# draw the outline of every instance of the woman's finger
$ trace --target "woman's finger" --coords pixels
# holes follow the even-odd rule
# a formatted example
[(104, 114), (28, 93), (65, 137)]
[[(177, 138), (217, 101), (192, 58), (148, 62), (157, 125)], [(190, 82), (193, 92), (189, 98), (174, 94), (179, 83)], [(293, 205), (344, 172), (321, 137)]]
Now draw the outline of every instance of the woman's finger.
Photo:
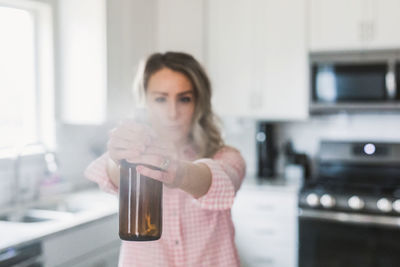
[(129, 120), (119, 125), (122, 127), (133, 133), (138, 133), (153, 136), (155, 135), (155, 133), (150, 126), (147, 125), (143, 123), (139, 123), (133, 120)]
[(117, 138), (122, 139), (133, 142), (138, 142), (148, 144), (152, 143), (151, 142), (151, 136), (148, 134), (136, 132), (132, 132), (125, 128), (121, 127), (117, 128), (116, 128), (110, 132), (110, 138)]
[(114, 160), (115, 162), (119, 162), (120, 160), (124, 159), (128, 160), (129, 159), (139, 158), (141, 153), (141, 152), (133, 150), (122, 149), (118, 149), (112, 148), (113, 149), (109, 149), (108, 151), (110, 158)]
[(168, 172), (155, 170), (149, 168), (142, 165), (140, 165), (136, 167), (136, 171), (143, 175), (167, 184), (171, 184), (173, 182), (173, 178)]
[(163, 148), (151, 145), (150, 145), (146, 147), (145, 152), (147, 154), (151, 154), (165, 156), (171, 156), (172, 154), (170, 150)]
[(149, 165), (160, 168), (162, 168), (162, 164), (163, 165), (166, 158), (166, 157), (160, 155), (148, 154), (142, 154), (139, 156), (131, 157), (127, 158), (127, 161), (133, 163), (139, 163)]
[(107, 144), (108, 149), (124, 149), (134, 151), (144, 152), (146, 148), (146, 145), (142, 143), (140, 143), (129, 141), (122, 139), (116, 138), (112, 138), (114, 139), (109, 140), (108, 146)]

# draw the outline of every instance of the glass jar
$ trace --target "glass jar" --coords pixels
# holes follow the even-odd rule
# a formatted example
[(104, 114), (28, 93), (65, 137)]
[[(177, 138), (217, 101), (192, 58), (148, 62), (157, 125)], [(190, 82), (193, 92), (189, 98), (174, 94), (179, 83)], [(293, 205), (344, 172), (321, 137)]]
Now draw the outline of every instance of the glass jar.
[(119, 201), (119, 235), (122, 240), (133, 241), (146, 241), (157, 240), (161, 237), (162, 229), (162, 182), (153, 179), (139, 174), (136, 170), (136, 166), (140, 165), (157, 170), (162, 169), (144, 164), (139, 164), (129, 163), (123, 159), (120, 166), (120, 178)]

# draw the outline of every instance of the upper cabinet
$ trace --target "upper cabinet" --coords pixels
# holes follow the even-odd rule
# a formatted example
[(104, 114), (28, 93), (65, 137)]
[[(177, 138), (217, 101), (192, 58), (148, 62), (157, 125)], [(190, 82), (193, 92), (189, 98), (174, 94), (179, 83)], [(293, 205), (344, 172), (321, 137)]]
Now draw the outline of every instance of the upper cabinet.
[(398, 32), (400, 25), (400, 0), (374, 0), (373, 3), (372, 10), (371, 8), (373, 18), (372, 29), (372, 35), (369, 47), (378, 49), (393, 48), (400, 48), (400, 35)]
[(60, 97), (61, 107), (60, 119), (65, 123), (80, 124), (100, 124), (104, 122), (106, 118), (107, 73), (106, 20), (106, 0), (89, 0), (85, 1), (73, 0), (60, 0), (58, 3), (58, 14), (59, 74), (60, 78), (59, 87), (61, 91)]
[(156, 17), (156, 50), (161, 52), (170, 51), (180, 51), (190, 53), (202, 63), (204, 59), (204, 15), (204, 0), (193, 0), (189, 1), (185, 0), (170, 0), (166, 1), (162, 0), (157, 0)]
[(307, 85), (306, 18), (306, 8), (305, 1), (239, 0), (235, 1), (223, 0), (208, 0), (206, 7), (206, 65), (212, 81), (214, 91), (213, 105), (218, 115), (249, 116), (267, 120), (284, 120), (303, 119), (307, 117)]
[(400, 35), (396, 33), (400, 23), (400, 16), (397, 14), (400, 9), (400, 1), (396, 0), (308, 0), (308, 15), (309, 21), (308, 25), (309, 37), (309, 50), (314, 51), (364, 50), (367, 49), (375, 49), (400, 48)]

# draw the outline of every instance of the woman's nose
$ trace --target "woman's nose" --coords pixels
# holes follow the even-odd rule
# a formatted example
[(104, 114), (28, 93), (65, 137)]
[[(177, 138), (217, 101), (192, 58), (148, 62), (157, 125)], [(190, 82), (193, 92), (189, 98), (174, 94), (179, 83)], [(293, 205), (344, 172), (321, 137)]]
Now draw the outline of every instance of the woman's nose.
[(172, 120), (172, 119), (176, 119), (178, 115), (177, 104), (175, 101), (171, 101), (168, 106), (168, 112), (167, 110), (168, 118)]

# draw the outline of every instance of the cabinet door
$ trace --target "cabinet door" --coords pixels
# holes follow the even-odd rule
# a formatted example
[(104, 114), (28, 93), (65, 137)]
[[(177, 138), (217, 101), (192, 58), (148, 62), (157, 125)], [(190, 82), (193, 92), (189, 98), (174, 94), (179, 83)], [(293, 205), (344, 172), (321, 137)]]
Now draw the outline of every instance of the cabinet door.
[(203, 23), (204, 1), (200, 0), (194, 0), (190, 1), (184, 0), (169, 0), (167, 1), (157, 1), (157, 11), (156, 15), (157, 21), (157, 30), (156, 34), (157, 50), (162, 52), (167, 51), (183, 51), (191, 54), (201, 62), (203, 62), (204, 57), (203, 52), (204, 44), (203, 33), (204, 21)]
[(298, 119), (303, 119), (307, 117), (308, 85), (308, 74), (306, 39), (306, 8), (304, 0), (290, 1), (292, 0), (281, 0), (279, 1), (269, 0), (267, 5), (263, 23), (256, 24), (261, 28), (259, 32), (265, 36), (265, 40), (263, 46), (259, 48), (260, 54), (265, 53), (264, 63), (259, 65), (266, 67), (266, 74), (259, 77), (264, 80), (263, 89), (263, 104), (262, 117), (273, 120)]
[(107, 75), (106, 26), (106, 0), (92, 0), (83, 2), (78, 0), (61, 0), (57, 2), (58, 8), (58, 34), (60, 45), (59, 57), (60, 75), (61, 100), (61, 121), (74, 124), (101, 124), (105, 122), (106, 116)]
[(207, 6), (208, 23), (207, 28), (208, 35), (207, 48), (207, 64), (214, 90), (214, 107), (219, 115), (251, 116), (263, 119), (275, 120), (305, 118), (307, 114), (307, 89), (305, 31), (305, 0), (300, 1), (244, 0), (233, 1), (223, 0), (209, 0)]
[(242, 187), (235, 198), (235, 202), (232, 208), (232, 217), (235, 227), (235, 240), (240, 258), (241, 266), (251, 266), (292, 267), (296, 266), (297, 252), (297, 194), (293, 191), (287, 191), (283, 189), (275, 189), (267, 187), (252, 188), (246, 187)]
[(371, 37), (368, 46), (371, 49), (400, 48), (400, 36), (399, 32), (400, 24), (400, 0), (373, 0), (370, 12), (370, 15), (373, 22), (370, 27), (370, 31)]
[(118, 265), (119, 257), (119, 245), (117, 246), (113, 246), (98, 250), (83, 258), (82, 258), (75, 263), (69, 263), (69, 267), (115, 267)]
[(309, 47), (311, 51), (342, 50), (355, 50), (365, 48), (366, 31), (365, 30), (366, 26), (364, 17), (367, 7), (367, 0), (308, 0), (309, 22)]
[(254, 47), (253, 19), (252, 12), (253, 8), (252, 1), (240, 0), (236, 1), (224, 0), (208, 0), (207, 5), (207, 67), (213, 87), (213, 106), (216, 112), (220, 115), (248, 115), (252, 108), (256, 108), (258, 103), (252, 103), (253, 89), (253, 81), (255, 81), (254, 68), (255, 70), (253, 45)]
[(120, 243), (118, 235), (118, 215), (113, 215), (113, 216), (101, 219), (69, 230), (49, 237), (43, 241), (43, 251), (46, 267), (61, 267), (72, 266), (84, 259), (96, 254), (99, 251), (105, 248), (118, 248)]

